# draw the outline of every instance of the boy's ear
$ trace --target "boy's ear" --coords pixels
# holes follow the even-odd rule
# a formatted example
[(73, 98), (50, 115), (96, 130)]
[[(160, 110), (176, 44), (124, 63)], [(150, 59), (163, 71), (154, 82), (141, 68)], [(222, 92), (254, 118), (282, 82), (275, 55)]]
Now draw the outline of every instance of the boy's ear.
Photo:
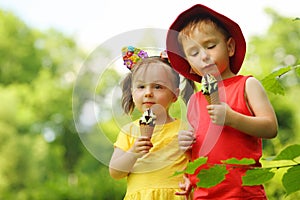
[(231, 37), (230, 37), (227, 42), (228, 53), (229, 57), (233, 56), (235, 52), (235, 40)]

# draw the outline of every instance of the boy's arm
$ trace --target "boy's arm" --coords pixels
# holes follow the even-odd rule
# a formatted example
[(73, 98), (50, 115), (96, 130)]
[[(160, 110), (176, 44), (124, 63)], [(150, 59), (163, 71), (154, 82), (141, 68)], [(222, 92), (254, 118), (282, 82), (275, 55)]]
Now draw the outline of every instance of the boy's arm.
[(180, 150), (184, 151), (190, 160), (191, 154), (191, 149), (194, 142), (195, 144), (195, 138), (194, 133), (191, 129), (191, 131), (184, 130), (180, 130), (178, 134), (178, 141)]
[(185, 200), (191, 199), (189, 197), (192, 189), (192, 185), (188, 177), (186, 176), (188, 175), (184, 175), (184, 182), (179, 183), (179, 186), (182, 191), (179, 191), (175, 193), (175, 195), (184, 196), (185, 196)]
[(249, 108), (252, 112), (254, 116), (247, 116), (239, 113), (230, 109), (226, 113), (227, 117), (225, 119), (225, 124), (230, 126), (243, 132), (250, 135), (263, 138), (274, 138), (277, 134), (277, 128), (278, 128), (276, 116), (272, 106), (263, 87), (260, 82), (256, 78), (251, 77), (246, 80), (245, 92), (246, 98)]

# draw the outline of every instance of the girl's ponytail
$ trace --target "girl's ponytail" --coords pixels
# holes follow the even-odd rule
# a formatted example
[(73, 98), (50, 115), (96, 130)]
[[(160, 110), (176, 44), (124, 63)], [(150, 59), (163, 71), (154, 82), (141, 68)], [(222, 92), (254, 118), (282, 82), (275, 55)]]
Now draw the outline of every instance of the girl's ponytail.
[(130, 72), (123, 80), (121, 83), (122, 93), (121, 104), (123, 109), (126, 114), (131, 114), (133, 111), (135, 106), (134, 105), (134, 104), (131, 91), (132, 86), (132, 73)]
[(195, 85), (194, 81), (190, 80), (191, 79), (184, 78), (182, 82), (184, 82), (184, 86), (181, 92), (181, 94), (182, 98), (185, 103), (186, 104), (187, 104), (191, 96), (195, 91), (196, 88)]

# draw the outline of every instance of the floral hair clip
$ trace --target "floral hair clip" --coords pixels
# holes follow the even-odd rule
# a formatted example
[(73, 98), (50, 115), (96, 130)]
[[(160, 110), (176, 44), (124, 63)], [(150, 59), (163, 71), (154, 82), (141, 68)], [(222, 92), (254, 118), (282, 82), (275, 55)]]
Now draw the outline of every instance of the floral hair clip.
[(143, 59), (148, 57), (148, 53), (140, 49), (136, 48), (132, 46), (127, 46), (129, 47), (123, 47), (122, 50), (122, 55), (124, 63), (125, 66), (130, 70), (132, 70), (133, 66), (139, 61)]

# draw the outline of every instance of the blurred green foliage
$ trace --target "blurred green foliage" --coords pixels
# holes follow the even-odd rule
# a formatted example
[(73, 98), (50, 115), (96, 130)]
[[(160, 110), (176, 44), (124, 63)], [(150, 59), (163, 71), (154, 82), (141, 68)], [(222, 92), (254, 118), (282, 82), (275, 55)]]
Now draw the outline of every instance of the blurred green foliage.
[(95, 159), (83, 146), (75, 128), (72, 111), (72, 99), (73, 85), (77, 72), (86, 56), (82, 49), (78, 47), (74, 39), (64, 35), (56, 30), (49, 30), (42, 32), (29, 27), (12, 13), (0, 10), (0, 124), (0, 199), (121, 199), (124, 192), (124, 186), (123, 181), (116, 183), (110, 178), (107, 167)]
[[(51, 29), (44, 32), (29, 27), (12, 13), (0, 10), (0, 137), (0, 199), (18, 199), (22, 200), (49, 199), (122, 199), (126, 189), (125, 180), (114, 180), (109, 176), (108, 167), (97, 160), (83, 145), (76, 130), (72, 113), (72, 101), (79, 101), (83, 99), (72, 99), (73, 86), (79, 69), (87, 56), (74, 40), (56, 30)], [(278, 15), (274, 10), (266, 10), (272, 20), (272, 24), (264, 35), (253, 36), (249, 41), (246, 60), (241, 73), (246, 74), (252, 74), (259, 79), (262, 79), (273, 71), (282, 67), (299, 65), (300, 39), (300, 21)], [(277, 115), (279, 123), (279, 133), (277, 138), (264, 141), (264, 155), (265, 159), (276, 155), (286, 146), (299, 143), (300, 118), (299, 95), (299, 71), (292, 70), (280, 77), (280, 82), (284, 90), (284, 95), (276, 95), (270, 92), (269, 96)], [(282, 174), (287, 171), (283, 169), (281, 174), (277, 175), (269, 182), (265, 183), (267, 194), (270, 200), (285, 199), (300, 199), (299, 192), (294, 193), (285, 198), (286, 191), (281, 183)], [(104, 98), (107, 92), (120, 77), (113, 71), (109, 71), (109, 78), (115, 81), (99, 84), (96, 90), (99, 99)], [(108, 138), (113, 142), (119, 130), (112, 118), (97, 125), (105, 132), (109, 132)], [(180, 110), (182, 103), (178, 101), (172, 109), (172, 115), (179, 117), (183, 116)], [(87, 85), (81, 89), (84, 98), (85, 88), (91, 88)], [(86, 82), (82, 80), (82, 86), (88, 83), (89, 76)], [(92, 131), (97, 132), (97, 127)]]

